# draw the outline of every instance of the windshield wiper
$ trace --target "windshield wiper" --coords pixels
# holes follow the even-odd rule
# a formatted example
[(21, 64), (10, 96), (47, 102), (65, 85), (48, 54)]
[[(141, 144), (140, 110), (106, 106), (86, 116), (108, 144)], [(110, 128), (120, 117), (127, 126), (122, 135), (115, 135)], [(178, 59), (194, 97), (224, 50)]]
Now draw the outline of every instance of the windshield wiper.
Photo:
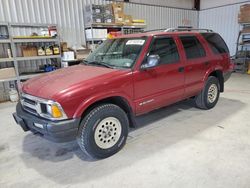
[(104, 67), (111, 68), (113, 69), (114, 67), (104, 62), (94, 61), (90, 61), (84, 60), (84, 62), (83, 60), (84, 64), (89, 65), (93, 64), (91, 65), (100, 65)]

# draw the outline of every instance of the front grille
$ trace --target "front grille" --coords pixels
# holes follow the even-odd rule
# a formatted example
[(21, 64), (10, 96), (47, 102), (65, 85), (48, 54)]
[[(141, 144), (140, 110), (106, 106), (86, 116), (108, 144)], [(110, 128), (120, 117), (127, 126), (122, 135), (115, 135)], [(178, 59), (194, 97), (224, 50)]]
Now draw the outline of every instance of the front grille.
[(21, 99), (21, 103), (24, 110), (33, 114), (37, 114), (36, 115), (38, 114), (37, 109), (37, 103), (35, 99), (33, 99), (35, 98), (31, 96), (26, 94), (22, 94)]

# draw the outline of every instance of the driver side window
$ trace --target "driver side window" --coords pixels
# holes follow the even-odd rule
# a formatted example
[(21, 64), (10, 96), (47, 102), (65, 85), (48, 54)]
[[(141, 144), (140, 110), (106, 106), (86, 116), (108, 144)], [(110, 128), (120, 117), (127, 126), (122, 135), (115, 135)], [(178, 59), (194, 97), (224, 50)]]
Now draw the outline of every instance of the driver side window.
[(177, 47), (173, 38), (169, 37), (165, 38), (156, 38), (153, 43), (152, 47), (150, 50), (149, 55), (159, 55), (160, 59), (160, 64), (166, 64), (177, 63), (179, 60), (179, 56)]

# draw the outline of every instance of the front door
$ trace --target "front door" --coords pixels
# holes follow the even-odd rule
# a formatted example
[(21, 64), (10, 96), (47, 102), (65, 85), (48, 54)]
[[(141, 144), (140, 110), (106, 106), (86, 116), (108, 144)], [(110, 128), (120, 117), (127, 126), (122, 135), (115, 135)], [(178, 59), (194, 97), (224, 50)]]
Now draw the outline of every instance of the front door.
[[(157, 108), (159, 108), (168, 104), (173, 103), (183, 98), (184, 90), (184, 64), (181, 62), (176, 43), (176, 39), (172, 37), (160, 36), (156, 37), (152, 41), (151, 46), (147, 55), (158, 55), (160, 58), (160, 62), (158, 66), (144, 70), (138, 70), (134, 72), (134, 93), (136, 109), (136, 113), (139, 114), (145, 113)], [(145, 58), (144, 64), (148, 58)]]

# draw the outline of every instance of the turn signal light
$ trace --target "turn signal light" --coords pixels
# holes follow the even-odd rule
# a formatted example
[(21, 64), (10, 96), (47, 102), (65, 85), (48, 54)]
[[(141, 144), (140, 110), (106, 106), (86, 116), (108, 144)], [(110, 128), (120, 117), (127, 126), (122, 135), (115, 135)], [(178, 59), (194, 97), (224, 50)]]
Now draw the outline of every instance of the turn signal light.
[(51, 107), (51, 113), (52, 117), (57, 118), (59, 118), (63, 116), (62, 112), (61, 111), (57, 105), (53, 104)]

